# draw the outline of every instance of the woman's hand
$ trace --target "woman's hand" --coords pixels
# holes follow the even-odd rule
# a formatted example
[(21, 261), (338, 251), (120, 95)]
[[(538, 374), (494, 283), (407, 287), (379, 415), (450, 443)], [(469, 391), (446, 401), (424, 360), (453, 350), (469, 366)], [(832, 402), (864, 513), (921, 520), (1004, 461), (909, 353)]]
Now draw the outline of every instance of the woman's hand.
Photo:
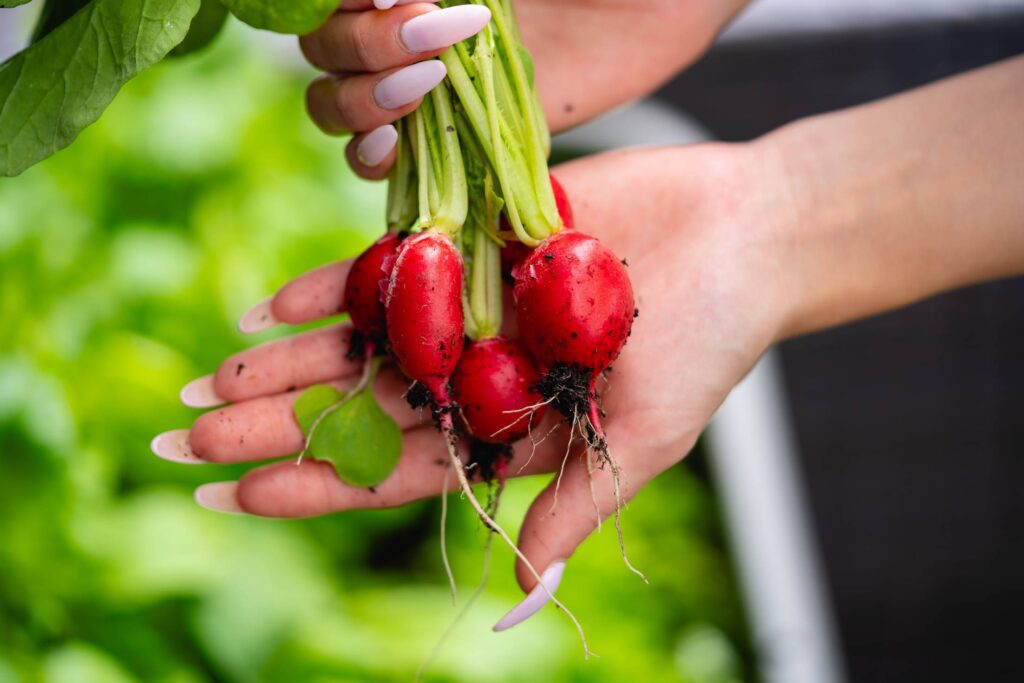
[[(724, 397), (774, 339), (782, 318), (782, 299), (772, 286), (772, 252), (761, 241), (760, 221), (787, 213), (758, 192), (760, 160), (745, 146), (711, 145), (609, 154), (571, 163), (554, 170), (573, 200), (578, 224), (627, 259), (640, 313), (631, 338), (602, 391), (610, 449), (620, 466), (627, 499), (648, 481), (685, 456)], [(328, 381), (342, 388), (356, 383), (361, 368), (344, 357), (350, 327), (343, 323), (246, 350), (226, 360), (214, 375), (189, 384), (182, 396), (193, 407), (231, 404), (201, 416), (190, 431), (171, 432), (154, 442), (158, 454), (193, 462), (226, 463), (257, 461), (298, 453), (304, 441), (290, 407), (305, 386)], [(447, 460), (445, 444), (428, 417), (410, 409), (401, 398), (410, 383), (389, 369), (377, 379), (376, 395), (404, 430), (404, 452), (396, 472), (374, 491), (349, 487), (337, 477), (331, 464), (306, 458), (297, 466), (294, 459), (254, 469), (239, 482), (210, 484), (197, 491), (198, 501), (213, 508), (273, 517), (305, 517), (358, 508), (397, 506), (441, 492)], [(553, 516), (553, 483), (538, 497), (522, 525), (521, 549), (540, 572), (568, 558), (597, 525), (584, 454), (575, 450), (567, 461)], [(280, 322), (296, 324), (337, 315), (349, 262), (341, 262), (300, 276), (243, 318), (242, 328), (253, 332)], [(519, 444), (509, 470), (512, 475), (556, 472), (566, 455), (568, 427), (564, 425), (535, 447), (529, 441)], [(615, 512), (615, 498), (609, 471), (595, 471), (595, 489), (604, 517)], [(520, 565), (517, 576), (525, 591), (535, 587), (533, 576)], [(533, 433), (542, 436), (556, 423), (554, 415)]]
[[(533, 54), (541, 99), (552, 129), (557, 132), (650, 92), (702, 54), (722, 27), (746, 4), (747, 0), (680, 2), (666, 0), (516, 0), (515, 5), (525, 43)], [(307, 106), (314, 121), (328, 134), (358, 133), (348, 148), (348, 161), (362, 177), (382, 179), (390, 169), (397, 133), (390, 124), (417, 108), (424, 95), (445, 77), (445, 66), (434, 58), (453, 43), (476, 34), (491, 19), (484, 6), (458, 6), (441, 10), (429, 2), (403, 2), (385, 11), (375, 10), (371, 0), (345, 0), (338, 11), (319, 29), (299, 41), (308, 61), (329, 74), (315, 80), (307, 91)], [(387, 0), (377, 0), (377, 6), (395, 5)]]

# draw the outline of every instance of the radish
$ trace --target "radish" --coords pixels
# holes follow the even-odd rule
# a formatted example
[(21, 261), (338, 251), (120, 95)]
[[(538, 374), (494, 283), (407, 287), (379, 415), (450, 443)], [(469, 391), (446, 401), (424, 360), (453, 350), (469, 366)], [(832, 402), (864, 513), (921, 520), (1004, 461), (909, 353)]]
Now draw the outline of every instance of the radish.
[[(601, 412), (597, 402), (596, 380), (618, 356), (630, 335), (634, 318), (638, 315), (632, 288), (624, 262), (597, 239), (578, 232), (563, 232), (546, 239), (513, 273), (515, 283), (513, 291), (519, 330), (523, 343), (546, 371), (536, 389), (581, 432), (588, 447), (599, 463), (610, 467), (616, 502), (615, 523), (623, 560), (628, 568), (646, 581), (646, 577), (630, 563), (626, 552), (621, 525), (622, 502), (620, 468), (610, 452), (600, 418)], [(601, 514), (592, 488), (599, 526)], [(552, 508), (556, 504), (560, 474)]]
[(462, 256), (449, 237), (431, 230), (406, 239), (400, 246), (388, 280), (385, 299), (386, 327), (391, 350), (399, 367), (406, 376), (421, 384), (430, 394), (430, 398), (435, 409), (443, 411), (450, 405), (448, 381), (461, 356), (464, 338), (464, 322), (462, 302), (463, 270)]
[(469, 343), (451, 380), (453, 401), (459, 406), (462, 424), (467, 433), (478, 441), (491, 444), (510, 444), (527, 436), (533, 426), (542, 419), (544, 412), (543, 399), (534, 387), (542, 379), (536, 365), (519, 342), (499, 337)]
[(397, 234), (388, 233), (375, 242), (355, 260), (347, 277), (343, 298), (343, 309), (348, 312), (355, 332), (352, 343), (354, 351), (360, 343), (366, 345), (368, 355), (372, 356), (375, 349), (383, 348), (386, 341), (386, 324), (382, 285), (387, 279), (386, 268), (394, 259), (401, 240)]
[(513, 271), (515, 308), (522, 342), (541, 365), (549, 370), (557, 366), (567, 366), (585, 374), (590, 383), (614, 361), (627, 341), (636, 312), (632, 287), (624, 264), (597, 239), (578, 232), (563, 232), (550, 237)]

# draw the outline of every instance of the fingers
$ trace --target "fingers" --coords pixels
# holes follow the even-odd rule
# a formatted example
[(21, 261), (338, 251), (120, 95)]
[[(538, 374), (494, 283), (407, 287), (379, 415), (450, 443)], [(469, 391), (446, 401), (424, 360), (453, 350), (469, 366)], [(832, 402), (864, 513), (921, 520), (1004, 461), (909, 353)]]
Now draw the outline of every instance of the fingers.
[(343, 312), (343, 298), (347, 276), (355, 259), (347, 260), (323, 266), (298, 277), (287, 283), (275, 295), (256, 304), (241, 317), (238, 327), (243, 334), (253, 334), (267, 330), (281, 323), (297, 325), (337, 315)]
[(355, 136), (348, 144), (346, 150), (346, 159), (356, 174), (368, 180), (381, 180), (387, 178), (396, 157), (395, 147), (398, 139), (397, 129), (392, 126), (388, 125), (377, 129), (368, 134)]
[[(327, 134), (338, 135), (355, 131), (370, 131), (392, 123), (416, 109), (424, 96), (446, 77), (445, 65), (440, 60), (432, 59), (378, 73), (340, 77), (325, 75), (313, 81), (307, 90), (306, 96), (308, 112), (315, 123)], [(394, 147), (397, 137), (396, 133), (386, 151)]]
[(341, 11), (334, 14), (316, 31), (301, 38), (300, 45), (306, 57), (314, 66), (329, 72), (377, 72), (402, 66), (434, 57), (454, 43), (474, 35), (488, 23), (491, 15), (486, 7), (475, 5), (465, 5), (439, 9), (427, 3), (415, 3), (396, 7), (386, 12), (356, 11)]
[[(441, 492), (449, 456), (443, 439), (434, 427), (426, 426), (409, 430), (405, 435), (402, 458), (392, 476), (373, 491), (349, 487), (338, 478), (330, 464), (305, 462), (299, 467), (289, 462), (273, 464), (248, 473), (238, 485), (238, 500), (244, 510), (252, 514), (270, 517), (306, 517), (359, 508), (394, 507), (437, 495)], [(565, 447), (565, 427), (535, 447), (529, 441), (519, 442), (508, 470), (510, 476), (522, 476), (550, 471), (558, 462)], [(455, 490), (458, 485), (454, 473), (449, 476), (449, 490)], [(549, 429), (553, 423), (545, 422)]]
[[(229, 406), (201, 415), (186, 436), (177, 431), (177, 452), (167, 443), (168, 455), (190, 454), (199, 461), (220, 464), (246, 462), (281, 457), (301, 452), (304, 446), (304, 438), (293, 412), (293, 404), (302, 392), (294, 391), (281, 395), (258, 398)], [(392, 416), (403, 430), (420, 424), (420, 412), (410, 408), (403, 397), (409, 383), (391, 368), (380, 371), (374, 387), (374, 392), (383, 410)], [(331, 384), (344, 391), (357, 381), (355, 377)]]
[(239, 352), (222, 362), (213, 377), (213, 387), (216, 394), (223, 399), (220, 403), (241, 401), (280, 393), (335, 379), (348, 377), (361, 373), (362, 359), (348, 359), (352, 329), (349, 324), (344, 323), (311, 331), (268, 343)]
[[(312, 119), (324, 132), (334, 135), (358, 133), (345, 154), (358, 175), (371, 180), (383, 179), (392, 167), (398, 134), (391, 124), (416, 109), (426, 94), (444, 79), (446, 71), (443, 63), (433, 58), (455, 43), (479, 32), (491, 20), (490, 10), (480, 5), (462, 5), (439, 9), (428, 3), (409, 0), (349, 0), (319, 29), (299, 40), (308, 61), (330, 73), (314, 80), (307, 90), (307, 108)], [(389, 11), (365, 11), (374, 7)]]

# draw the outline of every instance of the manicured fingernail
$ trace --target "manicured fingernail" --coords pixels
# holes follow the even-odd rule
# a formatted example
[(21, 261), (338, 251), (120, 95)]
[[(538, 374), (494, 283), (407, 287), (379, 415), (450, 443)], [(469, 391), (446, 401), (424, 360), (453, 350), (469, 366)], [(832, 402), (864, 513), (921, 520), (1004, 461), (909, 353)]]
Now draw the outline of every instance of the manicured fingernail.
[(204, 464), (203, 460), (194, 454), (189, 443), (189, 429), (179, 429), (157, 435), (151, 442), (150, 446), (153, 453), (160, 458), (173, 462), (187, 464)]
[(393, 125), (386, 125), (378, 128), (366, 135), (357, 147), (357, 157), (361, 163), (369, 167), (377, 166), (384, 160), (395, 146), (398, 140), (398, 131)]
[(377, 9), (384, 10), (389, 9), (396, 4), (397, 0), (374, 0), (374, 5)]
[(440, 60), (428, 60), (405, 67), (381, 80), (373, 89), (373, 96), (377, 106), (388, 110), (397, 109), (415, 101), (428, 93), (446, 77), (446, 67)]
[(194, 408), (206, 408), (218, 406), (227, 402), (218, 395), (214, 387), (214, 375), (206, 375), (190, 382), (184, 386), (180, 393), (180, 399), (184, 405)]
[(245, 334), (251, 334), (264, 331), (277, 325), (279, 322), (272, 313), (271, 308), (273, 297), (269, 297), (248, 310), (241, 318), (238, 324), (238, 330)]
[(237, 501), (238, 482), (232, 481), (211, 483), (202, 485), (195, 490), (194, 499), (202, 507), (215, 511), (236, 514), (246, 514)]
[(401, 39), (406, 48), (414, 52), (428, 52), (446, 48), (477, 33), (485, 27), (491, 18), (491, 12), (487, 7), (476, 5), (460, 5), (422, 14), (406, 22), (402, 27), (400, 33)]
[(554, 594), (560, 584), (565, 567), (565, 561), (558, 560), (552, 563), (541, 575), (541, 582), (517, 605), (504, 616), (493, 628), (493, 632), (500, 632), (508, 629), (530, 618), (542, 608), (549, 600), (548, 594)]

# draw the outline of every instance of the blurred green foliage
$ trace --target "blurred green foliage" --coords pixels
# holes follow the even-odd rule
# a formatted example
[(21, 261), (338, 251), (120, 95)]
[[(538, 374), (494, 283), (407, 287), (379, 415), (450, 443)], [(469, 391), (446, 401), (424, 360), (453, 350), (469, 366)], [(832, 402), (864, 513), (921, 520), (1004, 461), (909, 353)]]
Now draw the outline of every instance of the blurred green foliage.
[[(149, 455), (148, 442), (159, 431), (185, 426), (196, 416), (177, 402), (178, 388), (248, 343), (233, 328), (239, 313), (291, 277), (329, 260), (353, 255), (382, 229), (384, 186), (355, 180), (343, 161), (344, 141), (322, 137), (304, 117), (301, 89), (310, 74), (282, 59), (277, 43), (251, 42), (233, 27), (208, 51), (163, 65), (129, 84), (99, 123), (88, 129), (73, 146), (17, 178), (0, 183), (0, 682), (128, 683), (408, 681), (454, 616), (439, 559), (437, 500), (386, 512), (357, 512), (297, 523), (218, 515), (195, 506), (190, 491), (202, 482), (238, 477), (241, 468), (176, 466)], [(499, 636), (488, 629), (518, 597), (510, 552), (495, 545), (492, 583), (430, 669), (427, 680), (453, 682), (622, 681), (724, 683), (745, 679), (749, 666), (740, 606), (708, 485), (688, 467), (677, 467), (649, 486), (624, 515), (632, 558), (652, 579), (647, 587), (624, 568), (611, 530), (587, 542), (570, 564), (560, 596), (579, 616), (600, 659), (584, 662), (574, 628), (551, 607), (528, 624)], [(485, 535), (468, 507), (453, 496), (449, 546), (463, 601), (478, 580)], [(499, 517), (513, 530), (543, 480), (512, 482)]]

